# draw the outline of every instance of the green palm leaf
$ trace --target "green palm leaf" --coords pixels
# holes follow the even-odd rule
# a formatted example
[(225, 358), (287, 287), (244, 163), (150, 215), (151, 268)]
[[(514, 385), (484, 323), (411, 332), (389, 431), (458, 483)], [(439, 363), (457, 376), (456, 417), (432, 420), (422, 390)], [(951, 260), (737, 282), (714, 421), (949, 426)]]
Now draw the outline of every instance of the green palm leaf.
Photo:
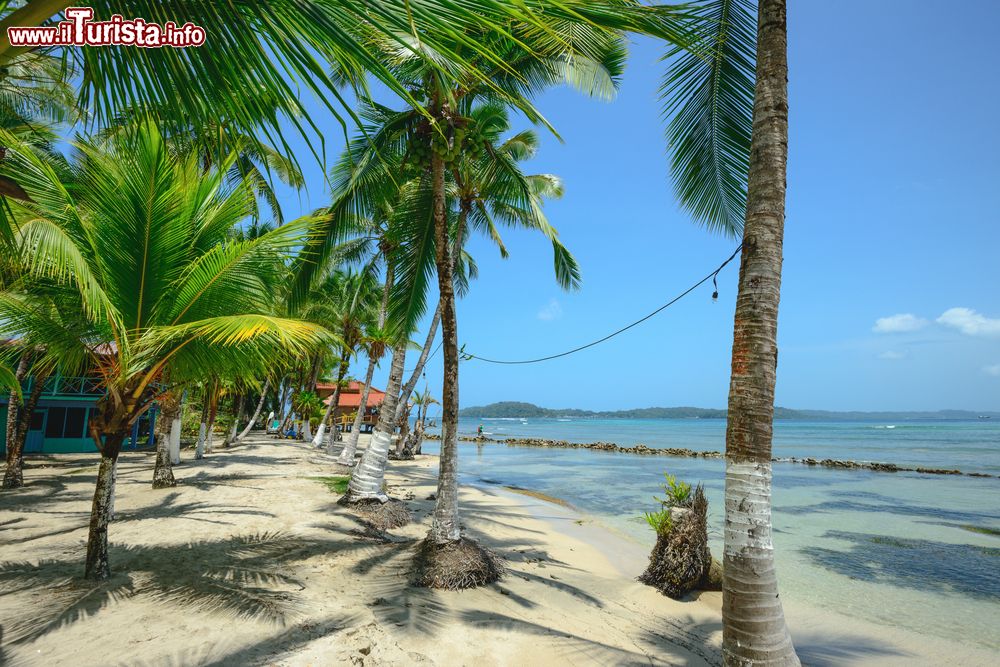
[(21, 398), (21, 387), (14, 372), (4, 364), (0, 363), (0, 386), (6, 386), (10, 392), (20, 400)]
[(697, 7), (698, 26), (694, 33), (694, 45), (688, 50), (672, 48), (666, 56), (672, 59), (659, 93), (664, 105), (664, 116), (668, 118), (667, 137), (671, 152), (671, 170), (675, 192), (682, 205), (709, 228), (737, 238), (741, 233), (745, 210), (755, 72), (756, 20), (754, 3), (749, 0), (710, 0)]

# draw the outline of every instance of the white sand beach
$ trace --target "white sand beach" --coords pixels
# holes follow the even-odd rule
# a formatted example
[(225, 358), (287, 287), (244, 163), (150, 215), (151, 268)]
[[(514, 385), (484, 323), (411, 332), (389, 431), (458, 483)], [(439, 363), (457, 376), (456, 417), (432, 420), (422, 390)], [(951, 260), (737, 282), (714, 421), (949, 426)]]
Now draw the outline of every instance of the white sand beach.
[[(467, 532), (507, 558), (510, 572), (500, 584), (460, 593), (411, 588), (408, 575), (413, 544), (427, 532), (436, 480), (436, 457), (390, 465), (389, 492), (410, 505), (415, 521), (383, 541), (335, 501), (339, 497), (314, 477), (339, 474), (329, 457), (305, 445), (259, 438), (194, 462), (186, 449), (175, 489), (151, 490), (153, 455), (142, 452), (121, 455), (116, 518), (110, 530), (113, 579), (98, 586), (80, 580), (97, 456), (71, 455), (29, 460), (23, 489), (0, 495), (0, 624), (2, 628), (0, 663), (11, 665), (282, 665), (406, 665), (719, 664), (721, 593), (705, 593), (692, 601), (676, 602), (635, 581), (645, 564), (644, 548), (565, 506), (499, 488), (462, 487), (461, 503)], [(793, 635), (804, 664), (940, 664), (959, 655), (965, 665), (990, 663), (986, 653), (871, 628), (786, 600)]]

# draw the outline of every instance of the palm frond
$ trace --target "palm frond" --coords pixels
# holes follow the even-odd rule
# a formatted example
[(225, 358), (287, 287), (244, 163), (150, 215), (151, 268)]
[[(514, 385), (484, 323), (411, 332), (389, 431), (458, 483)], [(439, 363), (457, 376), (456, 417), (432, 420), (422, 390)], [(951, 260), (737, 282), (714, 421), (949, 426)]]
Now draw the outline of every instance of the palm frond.
[(4, 364), (0, 363), (0, 386), (6, 386), (9, 392), (11, 393), (20, 400), (21, 398), (21, 390), (20, 383), (17, 379), (16, 374)]
[(749, 0), (709, 0), (698, 7), (694, 44), (688, 49), (672, 48), (665, 57), (673, 58), (660, 89), (664, 117), (668, 118), (667, 138), (671, 154), (671, 171), (675, 192), (682, 205), (710, 229), (735, 237), (741, 234), (745, 211), (755, 76), (756, 20), (754, 3)]

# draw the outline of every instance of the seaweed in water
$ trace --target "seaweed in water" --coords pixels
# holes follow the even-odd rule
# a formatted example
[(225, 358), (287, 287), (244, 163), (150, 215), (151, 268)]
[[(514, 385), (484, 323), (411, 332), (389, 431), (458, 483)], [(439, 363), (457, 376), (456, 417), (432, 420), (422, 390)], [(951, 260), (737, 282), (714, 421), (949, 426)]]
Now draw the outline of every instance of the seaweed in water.
[(858, 580), (916, 589), (958, 593), (981, 599), (1000, 599), (1000, 579), (996, 575), (1000, 549), (966, 544), (957, 544), (919, 539), (900, 538), (869, 534), (838, 531), (828, 531), (824, 537), (850, 542), (850, 548), (844, 551), (813, 546), (802, 548), (802, 552), (822, 567)]

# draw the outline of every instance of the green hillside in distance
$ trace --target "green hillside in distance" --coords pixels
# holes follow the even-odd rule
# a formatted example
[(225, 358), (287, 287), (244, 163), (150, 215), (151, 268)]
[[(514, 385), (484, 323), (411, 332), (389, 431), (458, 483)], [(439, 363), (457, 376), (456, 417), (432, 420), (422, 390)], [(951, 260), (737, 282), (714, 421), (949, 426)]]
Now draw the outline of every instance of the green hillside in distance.
[[(545, 408), (527, 402), (503, 401), (483, 406), (472, 406), (460, 410), (460, 416), (467, 418), (553, 418), (576, 417), (583, 418), (656, 419), (725, 418), (727, 410), (695, 407), (655, 407), (608, 411), (595, 411), (570, 408), (557, 409)], [(871, 412), (857, 411), (844, 411), (804, 410), (776, 407), (775, 419), (784, 419), (826, 421), (890, 420), (947, 419), (977, 419), (981, 417), (1000, 419), (1000, 412), (981, 412), (961, 410), (921, 411), (875, 411)]]

